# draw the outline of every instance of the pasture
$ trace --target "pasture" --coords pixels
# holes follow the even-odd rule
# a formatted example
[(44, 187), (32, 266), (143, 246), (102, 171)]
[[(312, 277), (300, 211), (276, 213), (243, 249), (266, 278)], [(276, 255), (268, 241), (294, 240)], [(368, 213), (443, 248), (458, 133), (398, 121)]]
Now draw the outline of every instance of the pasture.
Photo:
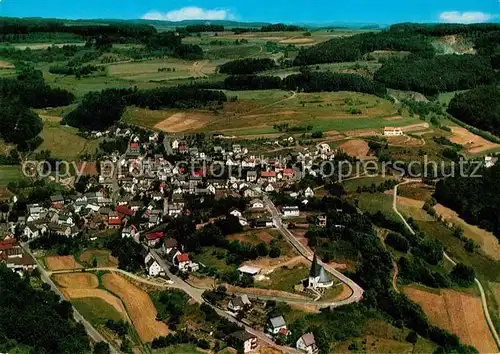
[(413, 301), (420, 305), (428, 317), (431, 323), (447, 330), (457, 335), (461, 340), (465, 344), (474, 346), (481, 353), (493, 353), (498, 351), (498, 350), (485, 320), (483, 312), (480, 298), (452, 290), (428, 290), (425, 288), (413, 286), (403, 287), (403, 292)]
[(89, 140), (77, 135), (77, 129), (70, 127), (61, 125), (59, 122), (45, 121), (43, 129), (40, 135), (44, 141), (34, 152), (39, 152), (43, 150), (47, 150), (51, 151), (51, 156), (57, 158), (71, 162), (79, 159), (79, 155), (87, 153), (90, 154), (94, 154), (99, 147), (100, 139)]
[(125, 63), (111, 64), (107, 66), (109, 76), (125, 80), (140, 81), (158, 81), (205, 77), (215, 73), (216, 65), (206, 60), (193, 62), (173, 59), (158, 60), (131, 62)]
[(80, 255), (79, 259), (81, 262), (90, 266), (93, 266), (94, 260), (96, 261), (98, 267), (117, 267), (118, 263), (117, 259), (111, 255), (110, 251), (106, 250), (86, 250)]
[[(357, 134), (356, 130), (365, 129), (381, 132), (385, 126), (401, 127), (421, 123), (418, 118), (398, 115), (398, 110), (392, 102), (372, 95), (350, 92), (301, 93), (284, 96), (285, 92), (281, 91), (281, 95), (274, 98), (272, 102), (252, 106), (245, 95), (227, 90), (227, 96), (237, 95), (239, 101), (227, 103), (220, 117), (213, 120), (199, 130), (204, 131), (220, 131), (234, 135), (246, 135), (269, 134), (280, 132), (273, 128), (277, 124), (287, 124), (290, 132), (299, 131), (310, 125), (313, 131), (319, 130), (327, 133), (332, 131), (353, 135)], [(253, 91), (254, 95), (261, 93)], [(265, 95), (268, 91), (262, 91)]]
[(272, 272), (267, 274), (256, 282), (256, 287), (265, 289), (276, 290), (290, 293), (294, 292), (294, 286), (299, 285), (301, 281), (307, 278), (309, 273), (309, 267), (303, 264), (299, 264), (291, 268), (287, 267), (282, 267), (274, 269)]
[(147, 293), (134, 285), (124, 278), (117, 274), (107, 273), (102, 278), (103, 284), (106, 289), (120, 297), (123, 302), (140, 338), (144, 343), (149, 342), (158, 337), (167, 335), (171, 332), (166, 324), (156, 320), (157, 311), (151, 299)]
[(8, 166), (0, 165), (0, 187), (5, 187), (6, 186), (11, 182), (19, 181), (20, 180), (25, 178), (22, 173), (20, 166)]

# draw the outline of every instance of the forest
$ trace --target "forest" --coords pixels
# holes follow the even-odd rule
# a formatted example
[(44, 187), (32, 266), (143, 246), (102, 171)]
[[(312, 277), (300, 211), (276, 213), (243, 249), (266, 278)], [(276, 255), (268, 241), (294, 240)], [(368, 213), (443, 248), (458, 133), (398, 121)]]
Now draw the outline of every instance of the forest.
[(461, 177), (459, 171), (455, 171), (455, 176), (440, 180), (437, 184), (434, 196), (438, 202), (454, 210), (465, 220), (470, 223), (492, 232), (500, 239), (500, 221), (498, 212), (500, 209), (500, 188), (498, 182), (500, 179), (500, 164), (497, 164), (490, 168), (482, 168), (477, 174), (483, 176), (479, 178), (468, 177), (467, 174)]
[(275, 60), (268, 58), (246, 58), (227, 62), (219, 67), (219, 72), (232, 75), (247, 75), (273, 69), (276, 65)]
[(50, 290), (36, 290), (32, 288), (29, 282), (22, 279), (4, 265), (0, 263), (0, 352), (7, 352), (12, 351), (16, 348), (21, 346), (26, 348), (28, 352), (34, 353), (75, 354), (90, 352), (90, 344), (83, 325), (76, 323), (73, 319), (73, 309), (69, 302), (60, 300), (58, 296)]
[(20, 71), (16, 78), (4, 78), (0, 79), (0, 137), (9, 142), (22, 145), (38, 136), (42, 128), (42, 122), (38, 115), (32, 112), (29, 108), (53, 107), (67, 105), (73, 101), (74, 97), (70, 92), (56, 88), (52, 88), (45, 83), (41, 72), (28, 67)]
[(434, 54), (434, 49), (429, 41), (425, 36), (418, 34), (403, 32), (401, 33), (384, 31), (377, 33), (364, 33), (348, 37), (335, 38), (305, 49), (301, 49), (294, 61), (295, 66), (318, 64), (322, 63), (347, 62), (360, 60), (362, 56), (373, 51), (378, 50), (408, 51), (423, 57), (432, 57)]
[(499, 87), (495, 85), (489, 86), (482, 86), (456, 95), (450, 102), (448, 109), (448, 113), (463, 122), (480, 129), (488, 131), (496, 135), (500, 135), (500, 91)]
[(495, 82), (496, 78), (496, 74), (491, 65), (489, 60), (480, 56), (468, 55), (456, 55), (442, 55), (431, 58), (416, 58), (412, 57), (405, 59), (387, 61), (375, 74), (374, 79), (391, 88), (403, 90), (417, 91), (426, 95), (434, 95), (440, 92), (448, 92), (476, 87), (476, 86)]
[(121, 119), (127, 105), (132, 105), (151, 109), (172, 108), (199, 108), (214, 103), (220, 103), (228, 100), (226, 96), (222, 91), (205, 90), (187, 86), (179, 86), (177, 87), (163, 87), (147, 90), (140, 91), (136, 89), (106, 89), (99, 92), (97, 91), (87, 93), (75, 110), (69, 113), (63, 118), (62, 123), (84, 130), (90, 131), (94, 130), (101, 131), (106, 129)]

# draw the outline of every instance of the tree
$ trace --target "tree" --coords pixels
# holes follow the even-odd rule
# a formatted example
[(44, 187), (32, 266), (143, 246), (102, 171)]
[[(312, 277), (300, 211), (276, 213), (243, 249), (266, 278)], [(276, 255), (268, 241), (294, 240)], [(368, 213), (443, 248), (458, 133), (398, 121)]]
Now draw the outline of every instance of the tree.
[(93, 353), (96, 354), (110, 354), (111, 352), (109, 344), (105, 342), (99, 342), (95, 344), (94, 347)]
[(452, 270), (451, 275), (452, 279), (458, 284), (461, 286), (469, 286), (473, 284), (475, 278), (475, 274), (474, 270), (470, 267), (462, 263), (458, 263)]

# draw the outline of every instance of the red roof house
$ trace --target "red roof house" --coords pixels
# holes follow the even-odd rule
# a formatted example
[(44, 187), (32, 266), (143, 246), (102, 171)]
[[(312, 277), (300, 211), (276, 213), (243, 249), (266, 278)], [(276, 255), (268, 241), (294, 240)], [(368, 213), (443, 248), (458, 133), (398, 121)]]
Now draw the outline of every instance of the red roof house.
[(118, 205), (117, 207), (116, 205), (115, 211), (120, 214), (124, 216), (133, 216), (135, 215), (135, 211), (127, 207), (122, 205)]

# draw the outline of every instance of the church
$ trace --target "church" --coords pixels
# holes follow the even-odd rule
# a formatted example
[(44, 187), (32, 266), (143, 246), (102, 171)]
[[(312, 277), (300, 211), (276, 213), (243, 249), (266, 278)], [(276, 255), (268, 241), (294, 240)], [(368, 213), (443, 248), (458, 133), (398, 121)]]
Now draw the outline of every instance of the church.
[(318, 264), (317, 257), (315, 253), (313, 260), (309, 275), (308, 288), (314, 289), (323, 288), (328, 288), (333, 286), (333, 280), (332, 276), (328, 273), (326, 271), (322, 265)]

